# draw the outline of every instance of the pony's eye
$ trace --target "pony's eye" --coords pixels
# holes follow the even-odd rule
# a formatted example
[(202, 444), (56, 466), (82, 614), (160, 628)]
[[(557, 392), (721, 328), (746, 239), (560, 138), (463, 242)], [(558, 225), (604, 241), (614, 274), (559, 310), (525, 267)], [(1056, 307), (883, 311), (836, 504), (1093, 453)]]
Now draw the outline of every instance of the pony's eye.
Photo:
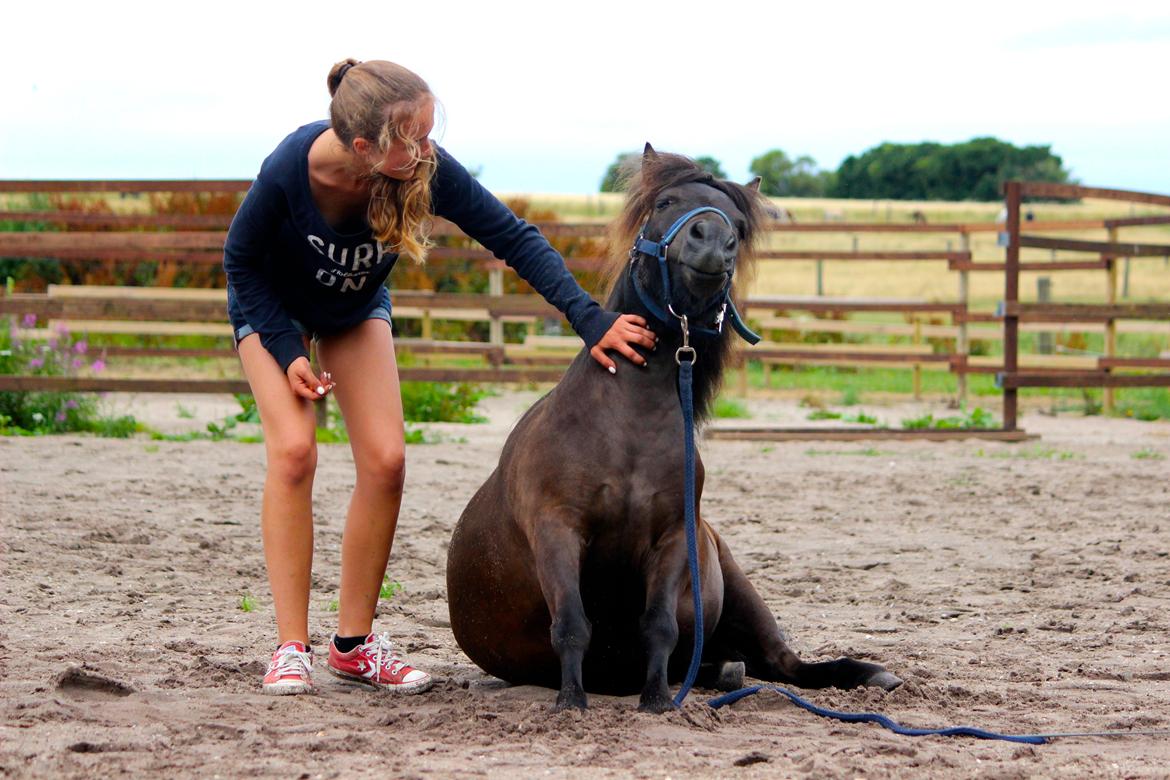
[(656, 202), (655, 206), (658, 210), (662, 210), (670, 206), (672, 202), (670, 198), (663, 198)]

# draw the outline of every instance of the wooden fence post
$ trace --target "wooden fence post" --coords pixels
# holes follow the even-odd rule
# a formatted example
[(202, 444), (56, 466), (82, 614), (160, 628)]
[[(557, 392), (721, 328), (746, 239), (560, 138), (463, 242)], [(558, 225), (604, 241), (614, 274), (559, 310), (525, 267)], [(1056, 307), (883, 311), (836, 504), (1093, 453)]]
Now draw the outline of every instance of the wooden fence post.
[[(913, 385), (913, 396), (916, 401), (921, 400), (922, 382), (922, 363), (914, 363), (912, 371)], [(913, 319), (913, 337), (912, 342), (915, 346), (919, 346), (922, 342), (922, 320), (917, 315)]]
[[(1039, 277), (1037, 280), (1037, 299), (1039, 303), (1047, 303), (1051, 301), (1052, 281), (1051, 277)], [(1037, 337), (1037, 352), (1041, 354), (1052, 354), (1054, 350), (1053, 336), (1051, 332), (1040, 332)]]
[[(502, 345), (504, 342), (503, 323), (498, 315), (492, 314), (489, 329), (489, 342), (493, 344)], [(503, 294), (503, 273), (502, 269), (496, 268), (489, 271), (489, 294), (495, 296), (499, 296)]]
[[(1004, 376), (1011, 377), (1018, 373), (1018, 353), (1019, 317), (1016, 309), (1019, 299), (1019, 252), (1021, 187), (1019, 181), (1010, 181), (1005, 183), (1005, 193), (1007, 245), (1005, 251), (1005, 287), (1003, 315), (1004, 337)], [(1008, 431), (1015, 431), (1017, 427), (1018, 405), (1018, 392), (1014, 385), (1003, 389), (1003, 428)]]
[[(1117, 258), (1109, 256), (1106, 260), (1107, 288), (1107, 303), (1111, 305), (1116, 304), (1118, 288), (1118, 267)], [(1104, 350), (1106, 358), (1113, 358), (1116, 354), (1116, 345), (1117, 327), (1115, 319), (1110, 318), (1106, 321)], [(1106, 386), (1103, 390), (1103, 410), (1104, 414), (1110, 414), (1114, 411), (1115, 403), (1115, 396), (1113, 388)], [(1117, 244), (1118, 238), (1118, 228), (1111, 225), (1108, 229), (1108, 242)], [(1104, 373), (1109, 373), (1110, 369), (1106, 368)]]
[[(966, 368), (970, 350), (968, 324), (965, 316), (959, 321), (957, 344), (957, 351), (962, 358), (964, 370), (960, 371), (958, 377), (958, 397), (960, 403), (966, 403), (968, 391), (968, 381)], [(969, 311), (970, 285), (970, 272), (964, 269), (959, 272), (959, 303), (963, 306), (962, 310), (965, 315)], [(960, 235), (960, 250), (970, 255), (971, 244), (969, 232), (963, 231)]]

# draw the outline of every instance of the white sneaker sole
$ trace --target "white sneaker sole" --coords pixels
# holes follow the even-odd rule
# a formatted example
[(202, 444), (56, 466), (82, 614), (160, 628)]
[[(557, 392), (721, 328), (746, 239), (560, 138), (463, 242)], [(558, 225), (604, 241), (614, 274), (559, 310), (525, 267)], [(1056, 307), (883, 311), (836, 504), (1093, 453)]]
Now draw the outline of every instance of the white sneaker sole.
[(390, 684), (380, 684), (372, 682), (366, 678), (350, 674), (336, 669), (326, 663), (326, 670), (344, 682), (387, 692), (406, 695), (422, 693), (430, 689), (434, 683), (434, 679), (429, 675), (422, 679), (410, 683)]
[(286, 681), (285, 682), (267, 683), (263, 684), (262, 689), (263, 693), (269, 695), (296, 695), (310, 693), (314, 692), (311, 684), (306, 682)]

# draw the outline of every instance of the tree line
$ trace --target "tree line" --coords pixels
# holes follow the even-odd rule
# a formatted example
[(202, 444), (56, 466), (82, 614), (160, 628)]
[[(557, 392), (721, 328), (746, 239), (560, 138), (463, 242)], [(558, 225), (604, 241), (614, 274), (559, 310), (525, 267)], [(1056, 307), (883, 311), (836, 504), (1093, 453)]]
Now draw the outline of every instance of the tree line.
[[(1002, 182), (1012, 179), (1065, 183), (1072, 181), (1062, 159), (1046, 145), (1019, 146), (991, 137), (982, 137), (955, 144), (928, 142), (907, 144), (885, 142), (860, 154), (847, 156), (835, 171), (821, 170), (814, 159), (806, 154), (792, 158), (782, 149), (772, 149), (753, 159), (749, 167), (752, 174), (761, 177), (761, 191), (769, 196), (925, 200), (964, 200), (993, 201), (1002, 198)], [(609, 166), (601, 182), (601, 192), (620, 191), (624, 172), (641, 159), (639, 153), (623, 153)], [(695, 158), (699, 164), (718, 178), (726, 178), (719, 161), (709, 156)]]

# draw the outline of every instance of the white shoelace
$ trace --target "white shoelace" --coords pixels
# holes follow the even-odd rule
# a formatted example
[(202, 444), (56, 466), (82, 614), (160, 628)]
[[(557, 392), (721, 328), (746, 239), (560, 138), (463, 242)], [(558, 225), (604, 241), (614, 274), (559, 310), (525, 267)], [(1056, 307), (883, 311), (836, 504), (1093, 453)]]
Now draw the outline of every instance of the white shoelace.
[(374, 636), (374, 639), (366, 643), (365, 647), (376, 646), (374, 669), (386, 668), (392, 675), (397, 673), (405, 663), (394, 650), (387, 631)]
[(273, 660), (270, 671), (275, 671), (281, 676), (288, 674), (294, 674), (306, 678), (311, 675), (312, 663), (312, 657), (310, 653), (297, 651), (293, 647), (289, 646), (280, 651)]

